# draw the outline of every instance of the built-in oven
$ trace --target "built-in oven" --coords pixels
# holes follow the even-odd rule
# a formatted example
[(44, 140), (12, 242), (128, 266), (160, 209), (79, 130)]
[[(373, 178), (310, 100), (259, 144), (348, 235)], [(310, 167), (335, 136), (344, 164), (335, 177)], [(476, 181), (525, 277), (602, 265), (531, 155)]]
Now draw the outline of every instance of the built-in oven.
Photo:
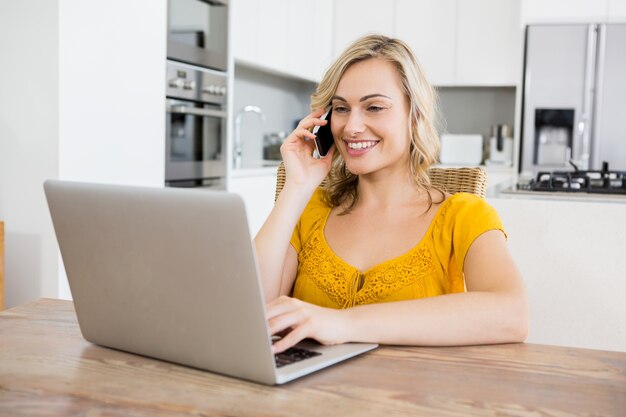
[(184, 187), (209, 187), (224, 190), (227, 165), (226, 144), (227, 115), (226, 108), (226, 93), (227, 77), (225, 73), (171, 61), (167, 61), (166, 110), (166, 170), (165, 177), (167, 186)]
[(227, 71), (228, 31), (228, 0), (168, 0), (168, 28), (167, 51), (168, 59), (222, 71)]

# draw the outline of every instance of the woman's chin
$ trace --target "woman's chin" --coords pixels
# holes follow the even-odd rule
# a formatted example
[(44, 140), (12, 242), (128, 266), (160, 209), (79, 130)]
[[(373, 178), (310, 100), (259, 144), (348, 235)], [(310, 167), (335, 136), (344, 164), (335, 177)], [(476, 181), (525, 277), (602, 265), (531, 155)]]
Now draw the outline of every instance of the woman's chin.
[(346, 167), (349, 172), (353, 174), (358, 176), (360, 175), (364, 175), (370, 173), (374, 171), (374, 168), (370, 165), (372, 164), (357, 163), (348, 161), (346, 161)]

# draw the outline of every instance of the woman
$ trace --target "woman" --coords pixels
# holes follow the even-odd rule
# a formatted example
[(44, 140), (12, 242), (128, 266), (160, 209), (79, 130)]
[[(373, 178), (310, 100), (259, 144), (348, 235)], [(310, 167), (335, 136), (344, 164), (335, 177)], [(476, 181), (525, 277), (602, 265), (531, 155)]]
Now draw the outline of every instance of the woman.
[[(402, 41), (376, 35), (360, 38), (346, 50), (329, 69), (312, 98), (312, 113), (303, 119), (280, 148), (286, 171), (286, 182), (273, 210), (255, 239), (267, 305), (270, 331), (284, 336), (273, 345), (277, 354), (306, 338), (312, 338), (326, 345), (351, 341), (413, 345), (457, 345), (518, 342), (525, 340), (527, 332), (527, 302), (521, 278), (507, 249), (505, 234), (496, 212), (480, 197), (463, 193), (450, 195), (431, 187), (426, 171), (436, 161), (439, 147), (434, 121), (436, 113), (435, 95), (410, 49)], [(332, 106), (331, 130), (336, 143), (326, 157), (320, 160), (313, 157), (312, 127), (327, 124), (320, 117), (328, 106)], [(329, 180), (323, 189), (318, 187), (330, 171)]]

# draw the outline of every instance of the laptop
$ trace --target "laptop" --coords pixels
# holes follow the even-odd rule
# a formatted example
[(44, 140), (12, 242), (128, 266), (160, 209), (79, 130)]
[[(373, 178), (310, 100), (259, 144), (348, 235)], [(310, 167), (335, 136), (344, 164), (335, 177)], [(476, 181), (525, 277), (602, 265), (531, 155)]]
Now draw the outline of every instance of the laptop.
[(304, 341), (288, 354), (277, 359), (271, 350), (272, 338), (268, 328), (259, 273), (243, 200), (238, 195), (223, 191), (120, 186), (48, 180), (44, 187), (81, 331), (85, 339), (96, 344), (264, 384), (281, 384), (376, 348), (376, 344), (349, 343), (325, 347), (313, 341)]

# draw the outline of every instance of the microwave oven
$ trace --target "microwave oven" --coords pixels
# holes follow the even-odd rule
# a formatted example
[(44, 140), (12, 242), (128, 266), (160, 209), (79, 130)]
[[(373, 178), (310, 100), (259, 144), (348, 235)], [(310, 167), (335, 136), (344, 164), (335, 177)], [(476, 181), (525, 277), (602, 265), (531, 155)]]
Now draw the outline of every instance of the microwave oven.
[(167, 55), (168, 59), (220, 71), (227, 71), (227, 65), (229, 0), (168, 0), (167, 47)]

